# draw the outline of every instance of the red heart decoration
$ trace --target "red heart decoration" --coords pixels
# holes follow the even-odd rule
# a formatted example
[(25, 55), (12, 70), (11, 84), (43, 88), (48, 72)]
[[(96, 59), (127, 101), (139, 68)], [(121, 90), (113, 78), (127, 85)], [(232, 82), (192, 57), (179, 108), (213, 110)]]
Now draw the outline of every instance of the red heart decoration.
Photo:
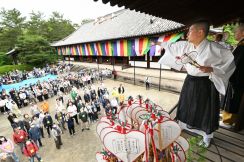
[(96, 129), (97, 134), (100, 135), (101, 131), (103, 128), (111, 126), (111, 124), (107, 122), (102, 122), (102, 121), (98, 123)]
[[(152, 128), (157, 129), (154, 132), (154, 139), (156, 147), (157, 148), (160, 150), (160, 146), (162, 150), (161, 151), (166, 148), (175, 141), (179, 137), (181, 133), (181, 129), (179, 125), (176, 122), (168, 120), (161, 123), (155, 123), (154, 127)], [(159, 137), (159, 129), (161, 132), (161, 139), (162, 143), (160, 145), (159, 142), (160, 142)]]
[[(171, 156), (174, 156), (175, 161), (184, 162), (186, 162), (187, 158), (186, 160), (186, 152), (189, 148), (189, 144), (187, 140), (184, 138), (180, 136), (179, 137), (173, 144), (173, 148), (172, 146), (171, 149), (173, 153)], [(174, 152), (175, 151), (177, 152)]]
[(103, 142), (106, 149), (108, 150), (119, 159), (123, 161), (124, 162), (131, 162), (133, 161), (145, 151), (145, 136), (142, 132), (133, 130), (124, 134), (119, 133), (114, 131), (106, 134), (104, 137)]
[(145, 109), (143, 110), (138, 111), (135, 115), (136, 121), (140, 124), (138, 125), (142, 124), (143, 120), (144, 119), (140, 118), (141, 115), (148, 114), (148, 110), (147, 112)]
[(113, 131), (115, 131), (115, 129), (111, 127), (105, 127), (107, 128), (103, 128), (100, 133), (100, 138), (102, 142), (103, 140), (105, 135)]
[(137, 121), (136, 116), (136, 114), (138, 111), (145, 110), (145, 108), (139, 106), (135, 108), (131, 111), (131, 115), (130, 116), (132, 119), (133, 120), (136, 122)]

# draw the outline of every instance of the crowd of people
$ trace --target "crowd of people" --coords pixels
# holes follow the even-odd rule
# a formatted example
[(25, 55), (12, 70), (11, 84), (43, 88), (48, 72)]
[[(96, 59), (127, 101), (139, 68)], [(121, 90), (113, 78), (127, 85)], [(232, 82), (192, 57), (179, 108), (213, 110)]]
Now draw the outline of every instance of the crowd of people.
[[(24, 86), (12, 89), (7, 92), (4, 88), (0, 93), (0, 107), (1, 113), (6, 113), (10, 111), (12, 111), (18, 114), (18, 108), (20, 108), (26, 106), (31, 102), (43, 101), (45, 98), (45, 100), (57, 94), (58, 90), (58, 82), (61, 82), (61, 80), (53, 79), (49, 79), (47, 80), (42, 82), (38, 81), (34, 84), (25, 84)], [(58, 66), (51, 68), (48, 65), (42, 69), (36, 68), (35, 67), (33, 71), (27, 73), (25, 72), (21, 72), (17, 70), (16, 71), (11, 73), (11, 76), (9, 73), (9, 77), (15, 77), (16, 81), (17, 80), (29, 79), (25, 76), (29, 76), (33, 74), (34, 77), (40, 77), (51, 73), (52, 74), (57, 74)], [(13, 75), (13, 74), (17, 74), (18, 75)]]
[[(33, 73), (35, 74), (35, 77), (40, 77), (44, 75), (51, 74), (58, 74), (62, 76), (62, 78), (53, 79), (49, 79), (45, 81), (41, 82), (39, 81), (34, 84), (28, 84), (30, 85), (25, 84), (23, 87), (19, 87), (19, 89), (11, 89), (8, 93), (4, 88), (0, 93), (0, 109), (1, 113), (6, 113), (10, 111), (14, 111), (18, 115), (18, 108), (26, 107), (30, 102), (42, 102), (42, 101), (59, 94), (61, 92), (65, 94), (70, 90), (70, 83), (76, 87), (84, 87), (89, 84), (95, 82), (99, 80), (102, 81), (105, 77), (109, 77), (109, 73), (107, 69), (103, 70), (99, 72), (95, 70), (82, 70), (78, 73), (74, 74), (66, 73), (71, 70), (70, 66), (65, 65), (61, 64), (50, 68), (48, 65), (42, 69), (36, 68), (32, 71), (28, 73), (28, 76)], [(16, 71), (20, 74), (25, 73), (23, 72)], [(21, 76), (23, 75), (18, 75)], [(26, 79), (28, 78), (23, 78)]]
[(59, 68), (62, 68), (60, 67), (51, 67), (48, 65), (47, 65), (43, 68), (38, 68), (34, 67), (32, 71), (21, 71), (16, 69), (16, 70), (8, 72), (4, 75), (0, 76), (0, 85), (4, 85), (8, 84), (17, 83), (27, 79), (34, 78), (39, 78), (44, 76), (48, 74), (52, 74), (57, 75)]
[[(39, 161), (43, 161), (37, 151), (42, 147), (43, 147), (42, 140), (46, 135), (50, 138), (53, 138), (57, 149), (61, 149), (62, 142), (61, 135), (67, 131), (71, 137), (75, 135), (78, 128), (82, 131), (90, 131), (90, 124), (97, 122), (100, 114), (101, 114), (101, 108), (104, 108), (106, 115), (116, 114), (120, 103), (123, 103), (125, 89), (121, 84), (118, 89), (114, 87), (110, 94), (103, 82), (103, 78), (95, 71), (84, 71), (80, 73), (75, 73), (69, 72), (60, 74), (57, 79), (37, 83), (28, 87), (22, 87), (18, 93), (10, 91), (8, 95), (4, 90), (1, 94), (1, 101), (5, 101), (4, 109), (7, 113), (7, 118), (13, 130), (13, 141), (3, 136), (0, 137), (0, 148), (3, 152), (0, 157), (4, 159), (11, 158), (16, 162), (20, 161), (14, 150), (14, 143), (18, 145), (22, 154), (28, 157), (30, 162), (33, 162), (35, 157)], [(55, 97), (56, 99), (54, 114), (51, 113), (54, 107), (50, 107), (49, 102), (49, 97)], [(24, 103), (30, 104), (29, 112), (23, 114), (19, 108), (28, 105)], [(2, 149), (6, 145), (12, 145), (11, 150)], [(23, 101), (22, 94), (22, 93), (26, 94), (24, 99), (28, 102)], [(98, 85), (96, 90), (94, 83), (98, 83)], [(41, 103), (39, 107), (37, 103), (39, 101)]]

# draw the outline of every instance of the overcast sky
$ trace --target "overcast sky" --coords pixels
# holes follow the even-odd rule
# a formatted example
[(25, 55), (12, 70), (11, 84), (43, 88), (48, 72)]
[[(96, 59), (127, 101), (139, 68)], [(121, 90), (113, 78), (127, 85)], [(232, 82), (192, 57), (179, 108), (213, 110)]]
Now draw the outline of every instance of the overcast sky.
[(92, 18), (94, 19), (100, 16), (107, 15), (105, 14), (111, 13), (118, 10), (123, 8), (118, 8), (117, 6), (111, 7), (109, 3), (105, 4), (103, 4), (100, 0), (97, 2), (92, 1), (94, 0), (0, 0), (0, 8), (11, 9), (15, 8), (19, 10), (22, 14), (24, 16), (28, 16), (31, 11), (40, 11), (48, 18), (50, 14), (54, 11), (58, 11), (58, 12), (63, 14), (65, 19), (70, 19), (72, 22), (76, 23), (80, 23), (82, 19)]

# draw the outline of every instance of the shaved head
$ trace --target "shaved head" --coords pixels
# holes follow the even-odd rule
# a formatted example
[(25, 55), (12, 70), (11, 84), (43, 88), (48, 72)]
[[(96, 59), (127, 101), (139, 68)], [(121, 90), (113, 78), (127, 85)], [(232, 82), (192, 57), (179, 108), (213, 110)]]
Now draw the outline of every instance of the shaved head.
[(208, 23), (205, 21), (198, 21), (196, 22), (191, 25), (187, 34), (187, 37), (188, 41), (192, 43), (196, 46), (197, 46), (207, 37), (209, 30), (209, 23)]
[(205, 37), (208, 35), (209, 31), (209, 26), (210, 26), (208, 22), (206, 21), (199, 21), (192, 24), (193, 25), (197, 28), (195, 29), (202, 30), (204, 33)]

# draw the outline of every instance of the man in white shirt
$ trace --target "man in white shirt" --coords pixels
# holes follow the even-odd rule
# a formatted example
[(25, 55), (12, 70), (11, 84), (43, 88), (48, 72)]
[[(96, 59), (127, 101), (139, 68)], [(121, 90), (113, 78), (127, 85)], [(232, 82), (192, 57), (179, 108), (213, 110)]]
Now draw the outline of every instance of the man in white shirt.
[[(219, 93), (225, 94), (229, 78), (234, 71), (235, 67), (233, 60), (234, 58), (230, 50), (227, 49), (215, 42), (211, 42), (206, 39), (209, 29), (209, 24), (205, 22), (201, 21), (192, 24), (188, 33), (188, 41), (182, 41), (174, 43), (162, 43), (161, 46), (165, 49), (165, 53), (159, 61), (159, 63), (169, 66), (177, 70), (181, 70), (184, 66), (188, 74), (183, 85), (179, 101), (176, 118), (182, 128), (196, 133), (203, 136), (203, 140), (199, 143), (205, 147), (209, 147), (211, 138), (213, 138), (213, 132), (219, 128), (219, 114), (220, 108), (219, 97)], [(190, 59), (188, 54), (193, 54)]]
[(67, 110), (67, 111), (70, 115), (71, 118), (72, 116), (73, 120), (74, 118), (77, 124), (78, 125), (79, 125), (77, 113), (77, 107), (71, 102), (70, 102), (68, 107)]
[(112, 108), (112, 112), (115, 116), (117, 114), (117, 110), (118, 106), (119, 106), (117, 101), (116, 98), (112, 98), (110, 101), (110, 103)]
[(150, 78), (147, 76), (145, 80), (146, 88), (146, 90), (149, 90), (150, 86)]
[(5, 100), (6, 100), (5, 104), (6, 102), (6, 107), (8, 111), (12, 111), (13, 103), (12, 105), (12, 101), (8, 96)]
[(25, 102), (26, 98), (26, 94), (22, 91), (24, 90), (20, 90), (19, 97), (22, 104), (22, 105), (26, 106), (27, 104)]

